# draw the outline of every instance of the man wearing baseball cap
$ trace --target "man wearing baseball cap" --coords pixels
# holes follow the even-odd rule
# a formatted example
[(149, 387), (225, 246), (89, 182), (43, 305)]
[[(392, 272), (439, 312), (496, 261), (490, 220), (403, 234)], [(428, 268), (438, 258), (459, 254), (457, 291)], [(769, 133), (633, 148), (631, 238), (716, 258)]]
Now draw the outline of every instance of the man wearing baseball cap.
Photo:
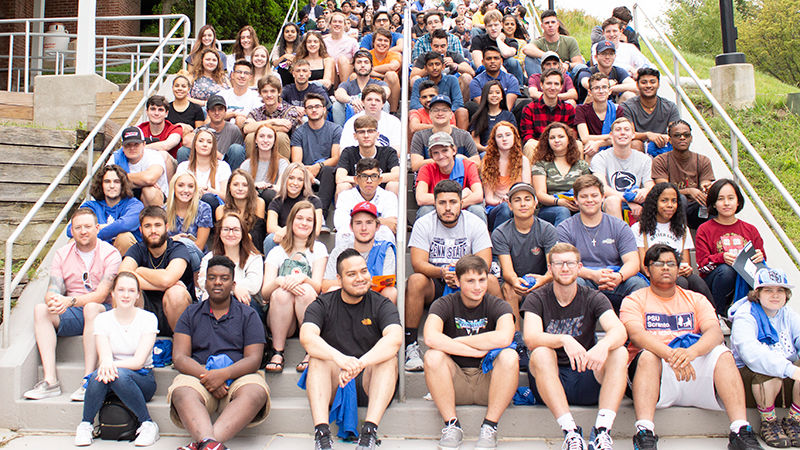
[(455, 75), (443, 74), (444, 66), (444, 57), (439, 53), (431, 51), (424, 54), (424, 65), (427, 75), (416, 79), (413, 83), (410, 100), (410, 107), (413, 109), (420, 109), (422, 105), (419, 100), (421, 83), (426, 80), (430, 80), (437, 85), (440, 94), (448, 96), (451, 100), (450, 106), (456, 118), (457, 125), (462, 129), (466, 129), (469, 120), (467, 110), (464, 106), (464, 100), (458, 78)]
[[(434, 188), (440, 181), (449, 179), (458, 183), (462, 188), (461, 207), (468, 210), (486, 222), (486, 214), (483, 205), (483, 188), (479, 177), (477, 164), (469, 159), (456, 157), (457, 151), (453, 138), (447, 132), (435, 132), (428, 139), (428, 149), (432, 161), (421, 167), (417, 176), (417, 183), (415, 189), (415, 196), (418, 207), (416, 217), (419, 218), (434, 210), (435, 197)], [(423, 130), (417, 134), (427, 131)]]
[(638, 92), (635, 81), (631, 76), (631, 74), (621, 67), (615, 65), (616, 49), (614, 43), (608, 40), (602, 40), (596, 46), (596, 53), (595, 57), (596, 63), (587, 70), (581, 71), (576, 77), (576, 83), (578, 86), (578, 99), (579, 103), (583, 102), (590, 88), (589, 83), (589, 77), (596, 73), (604, 73), (609, 79), (609, 84), (610, 88), (609, 95), (612, 101), (620, 103), (634, 97)]
[[(789, 379), (795, 385), (800, 378), (800, 369), (798, 361), (798, 351), (800, 340), (800, 315), (786, 305), (791, 296), (793, 285), (789, 283), (787, 275), (782, 270), (775, 268), (763, 268), (756, 273), (754, 288), (747, 296), (734, 303), (728, 310), (728, 314), (733, 320), (731, 338), (732, 350), (746, 389), (751, 391), (760, 415), (760, 437), (771, 447), (785, 448), (800, 445), (800, 390), (790, 387)], [(787, 407), (787, 416), (780, 421), (776, 414), (775, 406)], [(781, 400), (776, 400), (782, 391)]]
[(337, 288), (341, 286), (337, 279), (336, 262), (339, 255), (348, 248), (353, 248), (367, 260), (370, 274), (372, 278), (372, 289), (396, 303), (397, 299), (397, 291), (395, 285), (396, 261), (396, 250), (393, 237), (389, 240), (377, 237), (376, 233), (380, 226), (380, 215), (375, 204), (363, 200), (351, 209), (349, 227), (354, 240), (335, 245), (329, 256), (322, 283), (322, 291), (326, 292)]
[(480, 164), (480, 155), (470, 133), (451, 124), (451, 120), (453, 116), (451, 98), (440, 93), (432, 98), (428, 104), (428, 111), (432, 127), (415, 133), (412, 139), (410, 150), (411, 169), (416, 172), (424, 165), (433, 162), (430, 152), (430, 147), (428, 143), (432, 135), (440, 132), (448, 134), (451, 138), (456, 149), (456, 153), (470, 159), (476, 164)]
[[(561, 91), (558, 95), (558, 98), (575, 106), (578, 95), (571, 77), (565, 75)], [(564, 73), (563, 66), (560, 58), (556, 52), (552, 51), (548, 51), (543, 54), (541, 63), (542, 67), (542, 72), (552, 69), (557, 69)], [(530, 74), (528, 81), (528, 90), (530, 98), (535, 100), (542, 96), (541, 73)]]
[[(243, 136), (240, 128), (229, 120), (228, 107), (226, 100), (222, 95), (215, 94), (208, 98), (206, 105), (209, 123), (198, 128), (208, 130), (215, 136), (217, 143), (218, 157), (226, 162), (232, 170), (238, 169), (246, 158), (246, 153)], [(191, 149), (187, 146), (183, 146), (178, 151), (177, 161), (180, 163), (189, 160)], [(194, 133), (190, 136), (193, 140)], [(238, 115), (237, 120), (242, 117)]]
[(146, 206), (163, 206), (168, 190), (168, 184), (166, 176), (166, 167), (164, 159), (157, 150), (145, 148), (145, 138), (141, 129), (137, 127), (128, 127), (123, 130), (121, 138), (122, 148), (114, 152), (113, 157), (109, 159), (108, 164), (117, 164), (128, 174), (128, 178), (133, 187), (133, 194)]

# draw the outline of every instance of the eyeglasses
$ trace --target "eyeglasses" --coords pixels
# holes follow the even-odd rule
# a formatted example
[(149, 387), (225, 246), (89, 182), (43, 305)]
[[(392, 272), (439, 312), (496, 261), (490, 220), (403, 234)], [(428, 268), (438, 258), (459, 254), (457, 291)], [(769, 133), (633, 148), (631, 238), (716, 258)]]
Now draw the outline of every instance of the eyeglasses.
[(377, 132), (377, 129), (358, 129), (360, 130), (355, 130), (355, 134), (365, 136), (365, 135), (372, 134)]
[(251, 73), (250, 71), (242, 70), (236, 70), (232, 73), (239, 75), (251, 75)]
[(651, 267), (663, 268), (666, 267), (670, 268), (674, 268), (678, 266), (677, 262), (673, 261), (652, 261), (650, 264)]
[(240, 234), (241, 234), (242, 230), (241, 228), (237, 227), (222, 227), (221, 230), (223, 233)]
[(381, 174), (369, 174), (364, 173), (356, 175), (363, 180), (367, 181), (371, 181), (380, 179)]
[(569, 268), (569, 269), (573, 269), (577, 267), (578, 263), (577, 261), (558, 261), (554, 262), (551, 262), (551, 265), (556, 268), (561, 268), (565, 266)]
[(93, 291), (93, 290), (89, 276), (88, 272), (84, 272), (82, 275), (82, 279), (83, 283), (85, 289), (90, 292)]
[(691, 138), (692, 135), (691, 132), (688, 132), (684, 133), (674, 133), (669, 136), (677, 139), (681, 139), (682, 138), (687, 139)]

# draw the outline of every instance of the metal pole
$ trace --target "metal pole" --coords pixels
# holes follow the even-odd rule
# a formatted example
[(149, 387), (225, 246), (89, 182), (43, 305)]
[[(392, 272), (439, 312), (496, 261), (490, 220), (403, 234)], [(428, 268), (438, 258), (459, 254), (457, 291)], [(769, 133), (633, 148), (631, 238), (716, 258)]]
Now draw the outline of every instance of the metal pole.
[(29, 92), (29, 69), (30, 37), (30, 22), (26, 20), (25, 25), (25, 34), (24, 57), (24, 73), (23, 71), (24, 79), (24, 92)]
[(719, 0), (720, 15), (723, 47), (723, 53), (716, 56), (715, 61), (716, 65), (723, 65), (741, 63), (747, 62), (743, 53), (737, 52), (736, 48), (737, 30), (734, 24), (734, 9), (732, 0)]
[(673, 84), (676, 94), (676, 105), (680, 117), (681, 114), (681, 99), (679, 95), (677, 95), (679, 91), (680, 85), (680, 64), (677, 57), (673, 56)]
[[(163, 25), (164, 25), (162, 17), (159, 17), (158, 26), (159, 24), (159, 41), (160, 43), (163, 39), (163, 32), (164, 34)], [(158, 60), (159, 64), (158, 68), (160, 73), (163, 68), (163, 52), (162, 50), (159, 54)]]
[(13, 63), (14, 53), (14, 35), (9, 35), (9, 51), (8, 70), (7, 91), (11, 92), (12, 88)]
[(555, 10), (555, 4), (554, 6), (555, 1), (553, 0), (548, 0), (548, 9), (553, 10)]
[[(206, 24), (206, 0), (196, 0), (195, 5), (195, 35), (199, 32), (200, 28)], [(200, 39), (200, 36), (196, 36), (196, 38)]]
[(731, 170), (733, 174), (734, 180), (738, 184), (740, 184), (739, 176), (737, 174), (739, 166), (739, 151), (738, 140), (736, 135), (730, 127), (729, 130), (731, 137), (731, 160), (732, 158)]
[(103, 38), (103, 42), (102, 61), (103, 61), (102, 68), (102, 74), (103, 78), (106, 78), (107, 64), (107, 38), (105, 35)]

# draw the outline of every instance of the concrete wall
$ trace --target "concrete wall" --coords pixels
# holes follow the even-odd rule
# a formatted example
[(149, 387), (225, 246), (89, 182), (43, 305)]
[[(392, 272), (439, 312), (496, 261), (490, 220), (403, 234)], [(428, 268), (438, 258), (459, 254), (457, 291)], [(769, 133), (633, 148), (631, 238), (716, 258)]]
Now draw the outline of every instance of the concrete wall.
[(95, 74), (89, 75), (64, 75), (56, 76), (48, 75), (35, 77), (34, 110), (33, 119), (35, 123), (48, 128), (65, 128), (72, 129), (77, 128), (80, 123), (91, 128), (96, 118), (96, 94), (100, 92), (115, 92), (119, 90), (117, 85)]

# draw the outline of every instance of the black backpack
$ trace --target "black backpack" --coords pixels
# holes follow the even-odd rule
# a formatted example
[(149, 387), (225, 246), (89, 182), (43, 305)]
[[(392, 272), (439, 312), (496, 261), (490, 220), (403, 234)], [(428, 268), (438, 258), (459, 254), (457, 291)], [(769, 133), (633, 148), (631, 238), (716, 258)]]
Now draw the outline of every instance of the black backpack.
[(122, 401), (112, 392), (107, 395), (99, 412), (99, 425), (96, 432), (98, 437), (103, 440), (124, 441), (133, 441), (136, 437), (136, 432), (140, 424), (134, 413), (122, 403)]

